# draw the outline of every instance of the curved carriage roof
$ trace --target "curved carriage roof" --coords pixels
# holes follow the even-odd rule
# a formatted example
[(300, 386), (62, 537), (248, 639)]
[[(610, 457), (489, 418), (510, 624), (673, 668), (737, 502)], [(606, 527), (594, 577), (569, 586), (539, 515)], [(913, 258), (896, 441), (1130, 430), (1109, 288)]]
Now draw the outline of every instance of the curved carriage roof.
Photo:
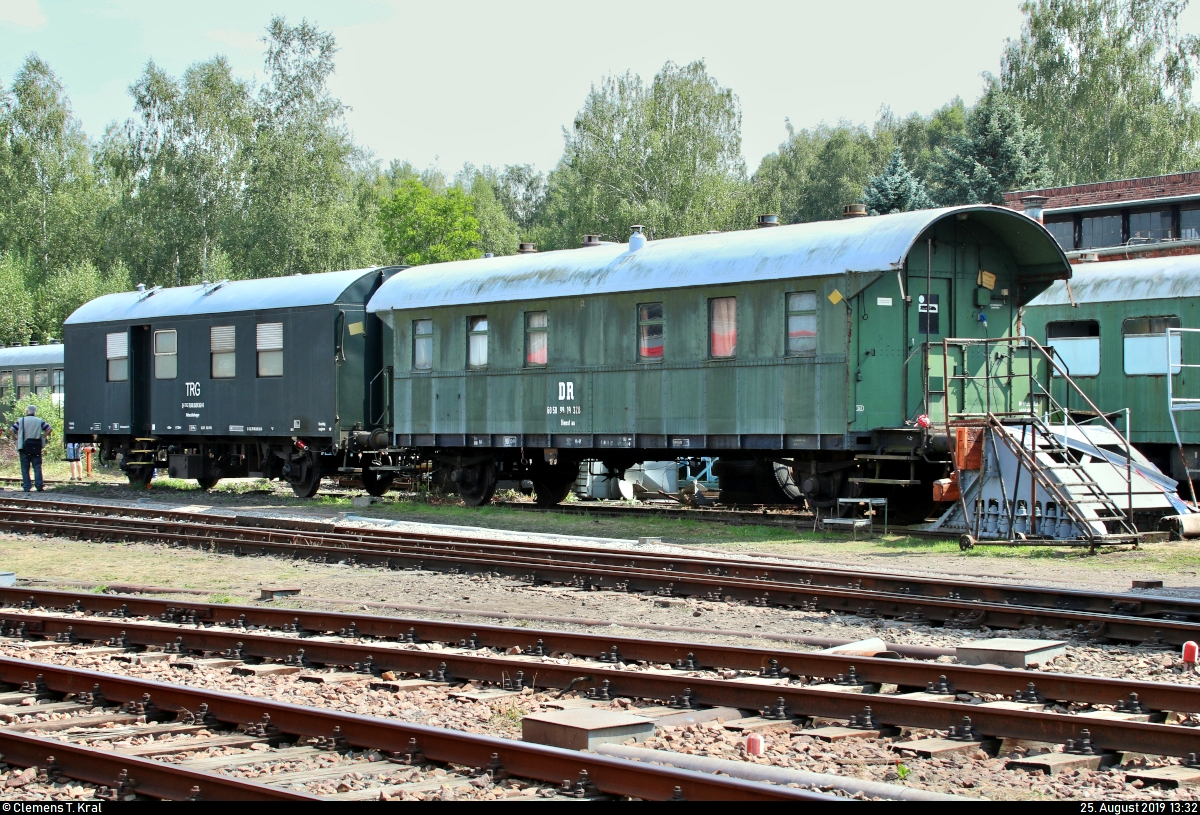
[[(1180, 256), (1097, 262), (1073, 265), (1071, 288), (1075, 302), (1080, 304), (1137, 300), (1167, 299), (1197, 296), (1200, 292), (1200, 255)], [(1031, 306), (1071, 305), (1071, 299), (1064, 282), (1056, 282), (1030, 302)]]
[(52, 343), (43, 345), (0, 347), (0, 368), (18, 367), (38, 365), (62, 365), (64, 360), (64, 352), (62, 343)]
[(386, 281), (371, 299), (367, 310), (374, 312), (414, 308), (598, 294), (865, 272), (886, 272), (901, 269), (907, 253), (924, 232), (936, 222), (964, 213), (971, 222), (983, 224), (1006, 245), (1023, 274), (1060, 278), (1070, 275), (1070, 267), (1060, 247), (1042, 226), (1013, 210), (989, 206), (967, 206), (758, 229), (648, 241), (642, 249), (633, 252), (624, 244), (433, 264), (413, 268)]
[(338, 303), (344, 292), (366, 275), (377, 273), (379, 266), (365, 269), (232, 281), (221, 284), (198, 285), (110, 294), (99, 297), (81, 306), (66, 319), (65, 325), (137, 320), (184, 316), (324, 305)]

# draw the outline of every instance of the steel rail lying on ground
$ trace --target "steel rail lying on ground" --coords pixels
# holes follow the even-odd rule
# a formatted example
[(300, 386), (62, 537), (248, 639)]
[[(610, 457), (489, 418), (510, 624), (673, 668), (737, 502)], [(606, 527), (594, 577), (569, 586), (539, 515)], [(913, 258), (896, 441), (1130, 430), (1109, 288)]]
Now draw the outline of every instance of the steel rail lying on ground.
[[(59, 534), (97, 539), (121, 538), (159, 541), (236, 554), (271, 554), (296, 558), (314, 556), (390, 568), (423, 567), (433, 562), (452, 572), (473, 570), (504, 573), (537, 582), (554, 582), (591, 588), (695, 596), (710, 600), (737, 600), (763, 606), (776, 605), (873, 617), (893, 617), (916, 623), (941, 623), (950, 627), (969, 628), (985, 626), (1016, 629), (1032, 626), (1072, 627), (1083, 636), (1177, 644), (1200, 638), (1200, 623), (1154, 618), (952, 598), (920, 596), (909, 592), (886, 593), (854, 587), (842, 588), (803, 583), (781, 583), (748, 576), (703, 575), (633, 566), (603, 566), (589, 562), (560, 562), (547, 556), (538, 545), (527, 548), (542, 557), (503, 554), (499, 549), (522, 549), (522, 544), (465, 544), (446, 553), (433, 544), (425, 546), (409, 543), (374, 544), (360, 539), (372, 537), (373, 531), (353, 535), (283, 531), (253, 527), (207, 525), (194, 517), (186, 521), (167, 521), (21, 510), (0, 509), (0, 528), (31, 534)], [(622, 559), (626, 556), (592, 549), (593, 558)], [(318, 542), (309, 543), (306, 536), (314, 536)], [(485, 548), (482, 554), (467, 548)]]
[(589, 781), (604, 793), (664, 801), (681, 794), (685, 800), (832, 800), (832, 796), (797, 789), (761, 784), (652, 765), (638, 766), (619, 759), (505, 739), (270, 700), (43, 663), (0, 657), (0, 681), (13, 684), (42, 681), (49, 690), (61, 693), (90, 693), (97, 683), (106, 699), (118, 702), (139, 701), (148, 693), (154, 705), (164, 711), (197, 711), (205, 703), (209, 713), (221, 721), (233, 724), (261, 723), (266, 713), (272, 726), (290, 735), (327, 738), (336, 732), (351, 745), (399, 754), (418, 752), (425, 759), (481, 768), (491, 765), (494, 755), (509, 774), (558, 784), (565, 779), (575, 779), (586, 769)]
[[(884, 724), (939, 729), (957, 726), (966, 715), (977, 731), (989, 736), (1061, 743), (1089, 735), (1094, 745), (1106, 749), (1181, 756), (1195, 752), (1200, 731), (1193, 727), (1100, 718), (1029, 709), (1017, 710), (895, 694), (858, 693), (794, 684), (787, 675), (765, 685), (760, 678), (724, 680), (673, 672), (626, 670), (601, 663), (584, 666), (469, 650), (423, 650), (383, 643), (359, 643), (180, 625), (27, 613), (13, 617), (41, 627), (25, 629), (27, 634), (65, 635), (101, 643), (120, 639), (143, 645), (161, 645), (181, 652), (224, 653), (238, 657), (353, 667), (369, 674), (378, 671), (439, 675), (458, 680), (480, 680), (499, 684), (515, 680), (532, 687), (567, 688), (584, 681), (602, 689), (599, 697), (627, 696), (655, 700), (688, 699), (684, 704), (763, 711), (782, 701), (793, 715), (847, 717), (860, 715), (868, 705), (875, 719)], [(1200, 688), (1020, 671), (992, 671), (990, 675), (960, 668), (941, 673), (973, 683), (986, 675), (997, 692), (1021, 692), (1026, 682), (1035, 682), (1037, 697), (1054, 698), (1063, 690), (1109, 704), (1125, 701), (1127, 695), (1149, 708), (1188, 712), (1200, 710)], [(943, 665), (864, 658), (842, 658), (798, 653), (789, 656), (789, 665), (773, 666), (772, 672), (787, 668), (792, 676), (837, 676), (852, 663), (857, 684), (864, 682), (908, 684), (916, 690)], [(1008, 682), (999, 687), (997, 673)]]
[(322, 797), (286, 788), (262, 784), (231, 776), (197, 770), (144, 758), (11, 731), (0, 727), (0, 754), (8, 765), (54, 770), (71, 779), (109, 787), (113, 795), (122, 795), (120, 775), (127, 772), (125, 783), (135, 795), (167, 800), (320, 801)]
[[(408, 532), (396, 529), (355, 527), (310, 520), (200, 514), (192, 512), (134, 507), (84, 505), (63, 500), (0, 497), (0, 505), (35, 508), (87, 516), (139, 518), (161, 526), (174, 521), (191, 527), (237, 527), (236, 533), (252, 541), (256, 536), (267, 542), (297, 539), (296, 533), (313, 533), (319, 540), (348, 547), (374, 549), (402, 544), (486, 554), (517, 556), (519, 552), (570, 563), (699, 575), (749, 579), (816, 587), (845, 588), (955, 600), (977, 600), (1013, 605), (1156, 618), (1200, 621), (1200, 599), (1055, 588), (911, 575), (896, 575), (830, 566), (797, 566), (771, 562), (709, 557), (705, 554), (681, 556), (546, 541), (522, 542), (475, 536)], [(0, 513), (0, 519), (16, 516)]]
[[(1137, 692), (1141, 703), (1151, 709), (1200, 713), (1200, 686), (1043, 672), (709, 643), (664, 640), (300, 609), (215, 604), (147, 598), (21, 588), (0, 588), (1, 613), (10, 628), (20, 621), (37, 624), (26, 628), (28, 635), (53, 636), (70, 633), (85, 639), (109, 639), (124, 633), (131, 644), (158, 647), (174, 644), (169, 635), (184, 635), (184, 644), (202, 650), (227, 649), (266, 629), (295, 636), (282, 640), (292, 648), (303, 646), (310, 661), (336, 665), (353, 665), (406, 641), (501, 649), (517, 647), (526, 653), (568, 653), (585, 658), (613, 660), (613, 647), (620, 661), (659, 664), (685, 662), (699, 669), (773, 670), (793, 676), (834, 678), (853, 669), (860, 682), (922, 688), (944, 677), (956, 691), (1001, 694), (1023, 691), (1033, 682), (1040, 697), (1057, 701), (1111, 705)], [(310, 637), (349, 631), (360, 642), (327, 642)], [(35, 612), (38, 606), (68, 612), (84, 611), (104, 617), (62, 616)], [(246, 647), (247, 654), (265, 658), (294, 655), (293, 650), (256, 652)], [(178, 626), (176, 621), (186, 617), (197, 625)], [(391, 668), (377, 659), (374, 664), (382, 670)], [(192, 638), (195, 633), (209, 634), (209, 639)], [(363, 639), (392, 640), (371, 644)]]

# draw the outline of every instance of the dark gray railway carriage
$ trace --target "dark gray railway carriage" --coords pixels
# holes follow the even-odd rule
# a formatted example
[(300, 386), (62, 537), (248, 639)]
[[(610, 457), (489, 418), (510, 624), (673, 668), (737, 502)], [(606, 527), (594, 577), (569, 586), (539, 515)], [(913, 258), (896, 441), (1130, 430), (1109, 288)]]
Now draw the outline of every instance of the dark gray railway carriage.
[(207, 489), (224, 477), (283, 478), (304, 498), (316, 493), (322, 473), (360, 470), (370, 491), (382, 493), (392, 475), (372, 469), (390, 463), (374, 449), (386, 446), (389, 430), (387, 379), (391, 343), (385, 325), (364, 311), (367, 300), (397, 266), (243, 281), (226, 281), (166, 289), (154, 288), (102, 296), (82, 306), (65, 321), (65, 359), (72, 378), (65, 419), (67, 441), (98, 442), (106, 459), (119, 459), (132, 484), (147, 484), (156, 469), (167, 468), (173, 477), (195, 479)]
[(27, 346), (0, 347), (0, 404), (6, 404), (14, 400), (26, 399), (33, 395), (51, 394), (56, 401), (61, 401), (64, 391), (65, 375), (63, 345), (57, 341), (42, 345), (35, 344)]

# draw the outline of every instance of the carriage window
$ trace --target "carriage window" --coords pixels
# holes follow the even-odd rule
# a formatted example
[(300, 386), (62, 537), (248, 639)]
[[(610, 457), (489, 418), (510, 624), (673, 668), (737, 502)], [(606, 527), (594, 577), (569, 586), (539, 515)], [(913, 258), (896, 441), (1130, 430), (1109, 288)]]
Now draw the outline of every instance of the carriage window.
[(52, 393), (62, 395), (65, 391), (65, 377), (63, 369), (54, 369), (51, 373), (52, 389)]
[(468, 317), (468, 367), (473, 368), (485, 368), (488, 363), (488, 321), (486, 316)]
[(638, 357), (640, 361), (649, 362), (654, 362), (663, 360), (664, 344), (664, 318), (663, 305), (659, 303), (643, 304), (638, 307)]
[(24, 399), (31, 395), (31, 379), (29, 370), (19, 370), (16, 372), (17, 394), (18, 399)]
[(177, 336), (176, 330), (163, 330), (154, 332), (154, 375), (156, 379), (175, 379), (177, 375), (177, 363), (178, 359)]
[(1172, 212), (1168, 209), (1158, 211), (1131, 213), (1129, 217), (1129, 243), (1133, 244), (1144, 243), (1155, 243), (1172, 239)]
[(433, 320), (415, 320), (413, 324), (413, 369), (418, 370), (428, 370), (432, 368), (433, 331)]
[(1070, 251), (1074, 250), (1074, 219), (1062, 221), (1047, 221), (1044, 225), (1064, 251)]
[(49, 371), (46, 369), (34, 370), (33, 381), (33, 385), (35, 394), (41, 395), (50, 393)]
[(283, 373), (283, 330), (282, 323), (256, 324), (257, 373), (259, 377), (281, 377)]
[(12, 371), (0, 371), (0, 401), (4, 400), (13, 395), (13, 389), (14, 383)]
[[(1179, 328), (1181, 324), (1179, 317), (1145, 317), (1124, 320), (1122, 327), (1124, 351), (1124, 370), (1127, 375), (1164, 375), (1168, 370), (1166, 328)], [(1181, 354), (1181, 336), (1172, 335), (1170, 353), (1172, 374), (1180, 372)]]
[(817, 352), (817, 303), (815, 291), (787, 294), (787, 352), (789, 356), (811, 355)]
[(128, 381), (128, 334), (124, 332), (106, 334), (107, 381), (111, 382)]
[(736, 297), (731, 297), (713, 299), (709, 301), (710, 354), (711, 358), (731, 358), (736, 355), (737, 337), (736, 312)]
[(531, 366), (543, 366), (548, 364), (548, 317), (547, 312), (526, 312), (526, 365)]
[[(1100, 330), (1098, 322), (1093, 320), (1065, 321), (1048, 323), (1046, 327), (1047, 344), (1054, 354), (1056, 363), (1063, 368), (1069, 377), (1084, 377), (1097, 376), (1100, 371)], [(1056, 368), (1053, 376), (1062, 376)]]
[(1180, 238), (1183, 240), (1193, 240), (1200, 239), (1200, 209), (1183, 209), (1180, 214)]
[(210, 332), (211, 378), (233, 378), (236, 374), (236, 332), (234, 326), (211, 326)]

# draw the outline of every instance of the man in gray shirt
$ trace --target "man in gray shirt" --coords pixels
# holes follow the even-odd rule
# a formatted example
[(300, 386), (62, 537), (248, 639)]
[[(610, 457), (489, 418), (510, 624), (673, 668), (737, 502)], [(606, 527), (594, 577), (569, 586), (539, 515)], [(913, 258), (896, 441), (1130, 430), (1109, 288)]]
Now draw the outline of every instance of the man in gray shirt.
[(28, 493), (31, 488), (30, 470), (31, 464), (34, 472), (34, 484), (38, 492), (43, 491), (42, 458), (42, 449), (52, 432), (52, 426), (35, 415), (37, 410), (36, 405), (29, 405), (26, 409), (25, 415), (12, 425), (10, 429), (15, 439), (20, 458), (23, 490)]

